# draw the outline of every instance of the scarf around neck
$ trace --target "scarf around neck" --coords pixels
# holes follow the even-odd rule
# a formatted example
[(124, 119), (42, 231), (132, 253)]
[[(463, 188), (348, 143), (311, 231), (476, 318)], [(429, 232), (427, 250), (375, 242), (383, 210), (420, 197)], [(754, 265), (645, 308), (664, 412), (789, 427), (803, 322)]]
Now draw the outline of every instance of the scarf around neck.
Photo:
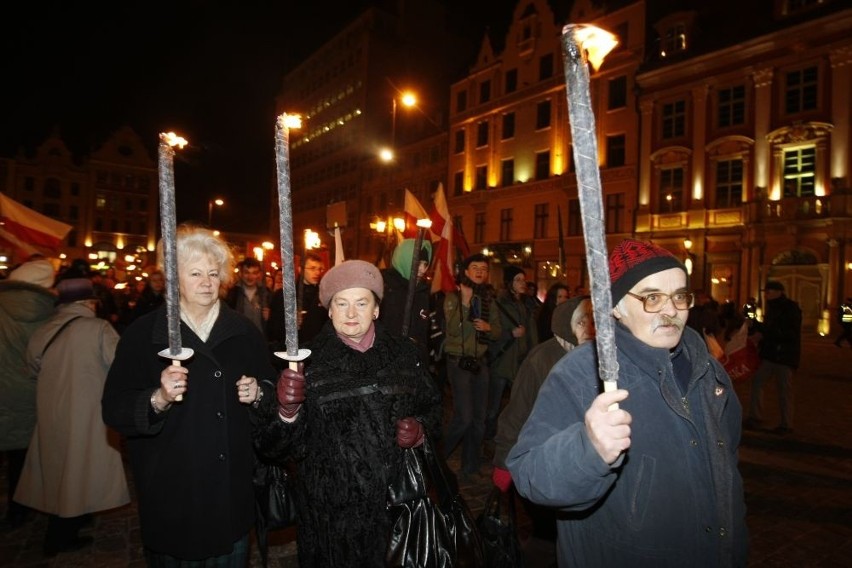
[(358, 342), (339, 332), (336, 333), (343, 343), (351, 348), (363, 353), (370, 349), (373, 345), (375, 340), (375, 323), (372, 321), (370, 326), (359, 342)]

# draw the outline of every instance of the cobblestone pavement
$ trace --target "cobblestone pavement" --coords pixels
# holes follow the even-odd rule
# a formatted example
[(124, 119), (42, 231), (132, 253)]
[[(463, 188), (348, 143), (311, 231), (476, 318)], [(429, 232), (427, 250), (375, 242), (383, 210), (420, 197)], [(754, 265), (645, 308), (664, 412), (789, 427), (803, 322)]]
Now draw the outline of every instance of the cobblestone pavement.
[[(796, 567), (836, 567), (852, 565), (852, 395), (852, 349), (835, 347), (828, 338), (809, 337), (804, 340), (803, 363), (795, 378), (796, 415), (792, 435), (778, 436), (767, 431), (745, 431), (740, 454), (741, 470), (745, 479), (751, 546), (749, 566), (757, 568)], [(11, 531), (7, 525), (0, 528), (0, 566), (41, 567), (142, 567), (141, 546), (135, 502), (120, 509), (97, 515), (93, 526), (80, 532), (94, 537), (94, 544), (83, 550), (46, 559), (42, 554), (41, 546), (46, 524), (46, 516), (37, 513), (22, 527)], [(270, 566), (282, 568), (297, 567), (294, 528), (271, 534)], [(475, 516), (481, 511), (492, 484), (486, 475), (460, 489)], [(541, 565), (540, 543), (528, 538), (529, 524), (519, 507), (519, 532), (529, 554), (530, 565)], [(768, 429), (777, 425), (777, 392), (772, 384), (765, 388)], [(5, 518), (7, 483), (5, 462), (0, 469), (0, 518)], [(750, 397), (749, 384), (738, 384), (736, 388), (745, 408)], [(261, 566), (256, 550), (251, 563), (253, 567)], [(456, 458), (450, 458), (451, 469), (458, 466)]]

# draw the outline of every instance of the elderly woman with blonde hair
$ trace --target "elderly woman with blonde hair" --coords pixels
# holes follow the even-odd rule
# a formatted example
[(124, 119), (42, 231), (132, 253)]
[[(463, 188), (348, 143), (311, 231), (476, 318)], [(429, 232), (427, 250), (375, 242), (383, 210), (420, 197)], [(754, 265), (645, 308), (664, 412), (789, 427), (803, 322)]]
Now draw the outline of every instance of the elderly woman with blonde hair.
[[(193, 349), (195, 355), (180, 366), (156, 355), (168, 346), (167, 310), (165, 305), (133, 322), (122, 337), (106, 382), (102, 403), (104, 421), (127, 437), (127, 447), (138, 493), (141, 534), (148, 566), (176, 566), (187, 560), (232, 566), (247, 565), (249, 537), (255, 514), (252, 478), (255, 458), (252, 447), (253, 428), (264, 405), (274, 401), (275, 372), (269, 362), (265, 340), (255, 325), (220, 301), (219, 289), (228, 283), (233, 273), (233, 259), (228, 244), (208, 230), (182, 225), (177, 230), (177, 271), (179, 284), (180, 332), (183, 346)], [(264, 393), (260, 383), (268, 379), (269, 392)], [(162, 242), (159, 259), (162, 266)]]

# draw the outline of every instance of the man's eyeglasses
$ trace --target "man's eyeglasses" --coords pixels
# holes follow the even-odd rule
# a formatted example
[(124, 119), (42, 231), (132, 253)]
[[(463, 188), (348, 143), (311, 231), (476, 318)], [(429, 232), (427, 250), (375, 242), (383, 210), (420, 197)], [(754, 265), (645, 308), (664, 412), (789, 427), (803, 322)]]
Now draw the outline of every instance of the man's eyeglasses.
[(643, 296), (638, 295), (631, 292), (627, 292), (628, 295), (642, 302), (644, 311), (648, 313), (659, 313), (669, 299), (677, 310), (687, 310), (693, 307), (695, 298), (694, 294), (690, 292), (676, 292), (672, 295), (657, 292), (653, 292)]

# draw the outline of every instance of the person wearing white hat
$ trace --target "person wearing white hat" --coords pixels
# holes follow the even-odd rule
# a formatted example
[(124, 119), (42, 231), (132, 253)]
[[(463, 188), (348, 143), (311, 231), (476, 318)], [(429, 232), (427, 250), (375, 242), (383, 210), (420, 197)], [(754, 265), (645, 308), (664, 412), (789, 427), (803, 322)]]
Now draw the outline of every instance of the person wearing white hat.
[(33, 376), (26, 372), (26, 348), (31, 335), (53, 315), (56, 296), (49, 289), (53, 286), (54, 272), (52, 264), (43, 258), (24, 263), (10, 273), (8, 279), (0, 282), (0, 336), (4, 337), (0, 345), (0, 451), (6, 455), (9, 487), (6, 521), (11, 528), (18, 528), (28, 516), (29, 509), (12, 500), (17, 484), (36, 421), (36, 383)]
[(58, 307), (54, 316), (33, 334), (27, 347), (27, 364), (37, 375), (37, 422), (14, 499), (20, 503), (48, 514), (49, 518), (44, 543), (45, 556), (89, 546), (93, 537), (80, 537), (77, 533), (92, 513), (119, 507), (130, 502), (130, 497), (119, 449), (109, 443), (107, 428), (99, 416), (99, 400), (119, 336), (110, 324), (95, 315), (97, 301), (92, 283), (88, 278), (63, 279), (57, 284)]

